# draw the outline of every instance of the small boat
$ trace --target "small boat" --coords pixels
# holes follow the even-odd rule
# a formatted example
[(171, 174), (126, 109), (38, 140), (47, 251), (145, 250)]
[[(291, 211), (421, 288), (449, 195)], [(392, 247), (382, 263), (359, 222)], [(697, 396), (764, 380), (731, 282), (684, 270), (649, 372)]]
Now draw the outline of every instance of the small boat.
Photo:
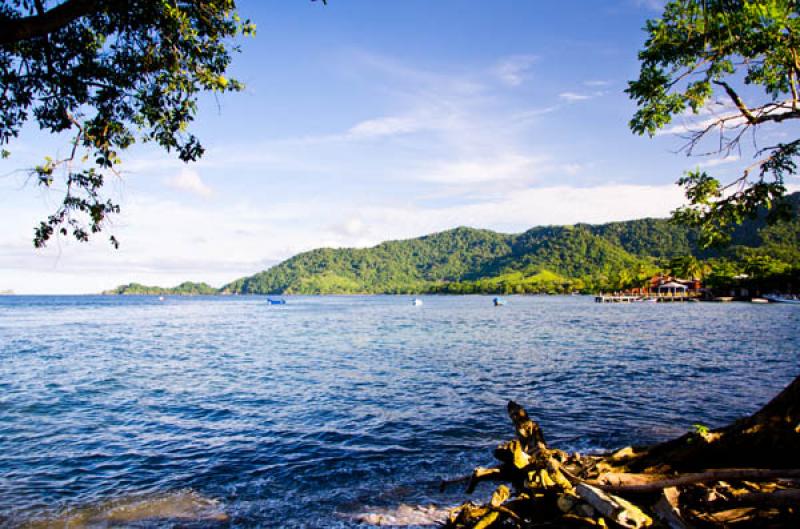
[(163, 296), (159, 296), (158, 300), (163, 302), (164, 300), (165, 302), (165, 297)]
[(769, 303), (769, 300), (765, 298), (754, 297), (750, 299), (751, 303), (760, 304), (764, 304)]
[(423, 305), (423, 301), (421, 299), (417, 298), (413, 298), (412, 301), (412, 305), (417, 306), (421, 306)]
[(493, 304), (496, 306), (502, 306), (506, 305), (507, 301), (502, 298), (498, 297), (495, 297), (493, 300)]
[(281, 298), (277, 299), (273, 298), (267, 298), (268, 303), (271, 305), (284, 305), (286, 304), (286, 300)]
[(777, 294), (769, 294), (762, 297), (770, 302), (783, 303), (796, 304), (800, 304), (800, 300), (793, 296), (789, 296)]

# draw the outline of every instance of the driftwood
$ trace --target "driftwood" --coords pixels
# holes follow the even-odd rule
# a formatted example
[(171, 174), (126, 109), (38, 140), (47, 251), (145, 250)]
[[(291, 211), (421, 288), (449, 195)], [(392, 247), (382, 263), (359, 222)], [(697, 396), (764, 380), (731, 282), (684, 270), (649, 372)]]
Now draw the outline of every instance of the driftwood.
[(652, 525), (652, 519), (641, 511), (642, 510), (630, 502), (622, 498), (614, 496), (590, 485), (583, 483), (576, 485), (576, 492), (579, 497), (594, 508), (602, 515), (617, 524), (618, 526), (630, 529), (640, 529)]
[(736, 496), (730, 499), (723, 499), (712, 502), (712, 506), (720, 506), (731, 507), (747, 505), (752, 505), (776, 507), (789, 506), (800, 507), (800, 489), (785, 489), (766, 493), (752, 493)]
[(626, 492), (639, 493), (658, 492), (665, 488), (688, 485), (697, 483), (730, 480), (766, 481), (781, 478), (800, 478), (800, 469), (718, 469), (699, 473), (682, 474), (669, 477), (658, 474), (654, 475), (627, 473), (608, 473), (600, 476), (597, 480), (587, 482), (608, 492)]
[(777, 396), (756, 413), (722, 428), (703, 433), (693, 432), (654, 447), (626, 464), (630, 472), (691, 472), (715, 468), (800, 468), (800, 375)]
[(686, 523), (680, 511), (679, 500), (680, 491), (675, 487), (668, 487), (663, 490), (660, 498), (653, 507), (654, 514), (670, 529), (689, 529), (690, 526)]
[[(499, 465), (492, 468), (479, 468), (470, 476), (441, 484), (467, 482), (470, 494), (481, 481), (507, 482), (511, 487), (500, 485), (485, 506), (469, 502), (453, 510), (444, 526), (453, 529), (470, 529), (588, 527), (614, 527), (626, 529), (644, 529), (652, 526), (673, 529), (725, 527), (735, 524), (737, 528), (800, 527), (800, 381), (800, 376), (779, 395), (755, 414), (723, 428), (701, 433), (692, 433), (647, 449), (626, 448), (601, 456), (584, 456), (566, 453), (548, 446), (540, 427), (518, 403), (509, 402), (507, 410), (517, 438), (499, 445), (494, 453)], [(760, 462), (756, 468), (742, 468)]]

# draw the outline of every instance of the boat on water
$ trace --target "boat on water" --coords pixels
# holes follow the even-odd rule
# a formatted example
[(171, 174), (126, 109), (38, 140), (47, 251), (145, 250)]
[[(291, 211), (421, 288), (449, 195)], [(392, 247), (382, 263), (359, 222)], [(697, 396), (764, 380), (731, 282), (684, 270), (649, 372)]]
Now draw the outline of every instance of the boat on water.
[(771, 302), (782, 303), (796, 304), (800, 304), (800, 299), (794, 296), (787, 295), (773, 294), (763, 295), (763, 298)]
[(505, 299), (499, 297), (495, 297), (493, 300), (493, 304), (496, 306), (503, 306), (507, 303)]
[(268, 304), (273, 305), (284, 305), (286, 304), (286, 300), (281, 298), (275, 299), (277, 298), (267, 298)]
[(423, 305), (423, 301), (421, 299), (417, 298), (413, 298), (412, 301), (412, 305), (417, 306), (421, 306)]

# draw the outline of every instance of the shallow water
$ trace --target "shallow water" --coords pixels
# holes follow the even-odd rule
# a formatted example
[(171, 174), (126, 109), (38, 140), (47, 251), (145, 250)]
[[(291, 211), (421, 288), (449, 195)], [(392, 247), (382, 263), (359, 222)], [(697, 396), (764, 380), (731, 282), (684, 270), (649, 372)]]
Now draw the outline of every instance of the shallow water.
[[(223, 527), (352, 527), (368, 512), (393, 517), (395, 505), (416, 512), (462, 501), (463, 492), (438, 493), (439, 478), (468, 474), (475, 465), (491, 464), (494, 444), (513, 435), (504, 411), (508, 399), (518, 400), (541, 424), (550, 443), (566, 449), (589, 450), (660, 441), (683, 433), (696, 422), (715, 427), (752, 412), (800, 373), (800, 311), (797, 306), (730, 303), (600, 305), (588, 297), (511, 297), (507, 306), (494, 308), (489, 297), (423, 297), (424, 306), (413, 307), (408, 296), (289, 297), (287, 306), (269, 306), (263, 297), (202, 298), (110, 297), (0, 297), (0, 527), (17, 527), (25, 521), (47, 519), (129, 498), (166, 497), (179, 491), (213, 502), (227, 518)], [(186, 520), (154, 518), (135, 527), (186, 527)], [(221, 521), (197, 519), (192, 527), (218, 527)], [(480, 498), (488, 495), (488, 485), (475, 493)]]

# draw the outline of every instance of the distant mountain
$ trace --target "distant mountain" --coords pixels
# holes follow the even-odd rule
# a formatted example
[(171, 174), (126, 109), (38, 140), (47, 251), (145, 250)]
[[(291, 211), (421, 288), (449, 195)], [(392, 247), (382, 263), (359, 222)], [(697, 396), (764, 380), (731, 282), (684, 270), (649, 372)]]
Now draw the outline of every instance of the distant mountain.
[(108, 295), (213, 295), (219, 292), (217, 289), (205, 283), (184, 282), (177, 286), (169, 288), (142, 285), (137, 283), (132, 283), (120, 286), (112, 290), (105, 291), (101, 294)]
[[(614, 286), (665, 268), (671, 260), (691, 256), (704, 260), (745, 260), (755, 252), (790, 269), (800, 267), (800, 223), (797, 216), (800, 192), (787, 197), (794, 208), (794, 219), (768, 227), (762, 218), (747, 221), (734, 232), (732, 245), (724, 250), (699, 248), (696, 231), (666, 220), (650, 218), (597, 225), (553, 226), (537, 227), (520, 234), (504, 234), (482, 229), (461, 227), (413, 239), (385, 242), (371, 248), (317, 249), (299, 254), (269, 269), (227, 284), (217, 292), (228, 294), (357, 294), (443, 292), (463, 293), (478, 292), (544, 292), (591, 291)], [(213, 289), (205, 284), (184, 283), (173, 289), (161, 289), (133, 284), (118, 288), (110, 293), (135, 294), (213, 293)]]

